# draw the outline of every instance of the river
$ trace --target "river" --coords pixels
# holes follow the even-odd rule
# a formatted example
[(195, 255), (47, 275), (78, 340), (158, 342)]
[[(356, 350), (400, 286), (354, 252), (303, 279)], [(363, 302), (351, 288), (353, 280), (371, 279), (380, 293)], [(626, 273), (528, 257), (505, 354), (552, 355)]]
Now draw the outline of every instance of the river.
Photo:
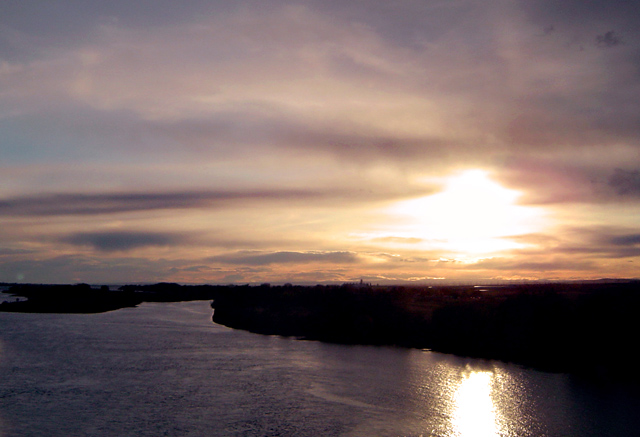
[(212, 311), (207, 301), (176, 303), (149, 303), (108, 313), (84, 315), (0, 313), (0, 436), (425, 436), (632, 436), (640, 430), (640, 396), (626, 387), (599, 387), (564, 374), (546, 373), (506, 363), (472, 359), (426, 351), (390, 347), (348, 346), (259, 335), (231, 329), (211, 323)]

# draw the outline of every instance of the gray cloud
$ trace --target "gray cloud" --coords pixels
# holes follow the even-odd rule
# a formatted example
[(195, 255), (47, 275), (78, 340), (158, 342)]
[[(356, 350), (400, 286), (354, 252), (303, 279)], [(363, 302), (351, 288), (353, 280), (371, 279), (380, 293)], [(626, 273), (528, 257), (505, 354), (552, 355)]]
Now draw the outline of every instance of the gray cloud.
[(597, 264), (590, 260), (574, 259), (570, 257), (560, 257), (556, 256), (550, 260), (538, 261), (517, 261), (501, 258), (496, 258), (483, 260), (464, 268), (509, 271), (523, 273), (527, 272), (544, 273), (548, 273), (568, 271), (575, 271), (580, 272), (589, 271), (593, 271)]
[(622, 44), (622, 40), (613, 31), (609, 31), (604, 34), (596, 36), (596, 44), (598, 47), (607, 48), (616, 46)]
[(180, 263), (179, 261), (153, 260), (128, 257), (111, 258), (99, 257), (90, 257), (82, 255), (65, 255), (42, 259), (7, 260), (0, 262), (0, 277), (7, 281), (39, 283), (70, 283), (79, 282), (96, 283), (164, 281), (169, 278), (169, 269)]
[(8, 256), (25, 255), (34, 253), (34, 251), (32, 250), (22, 249), (0, 248), (0, 257), (4, 256)]
[[(611, 169), (612, 165), (624, 160), (615, 157), (616, 152), (632, 163), (635, 152), (631, 148), (622, 152), (614, 151), (608, 156), (604, 153), (599, 162), (580, 163), (571, 161), (541, 159), (524, 155), (507, 163), (497, 176), (505, 185), (523, 192), (523, 197), (518, 200), (522, 203), (543, 205), (550, 204), (591, 203), (597, 204), (634, 203), (640, 199), (640, 171), (617, 168)], [(609, 161), (609, 156), (614, 156), (613, 161)]]
[(630, 245), (640, 245), (640, 234), (630, 234), (624, 235), (613, 237), (610, 242), (615, 245), (627, 246)]
[(16, 197), (0, 200), (0, 216), (37, 216), (114, 214), (127, 212), (199, 208), (219, 208), (248, 203), (258, 206), (261, 202), (277, 203), (282, 202), (286, 203), (297, 202), (320, 204), (328, 201), (331, 205), (382, 201), (414, 197), (434, 193), (432, 188), (404, 186), (388, 187), (368, 185), (366, 190), (357, 187), (349, 188), (340, 188), (327, 187), (323, 189), (251, 189), (223, 191), (207, 190), (180, 191), (159, 193), (155, 192), (138, 192), (79, 194), (67, 194), (63, 193)]
[(640, 196), (640, 170), (633, 170), (615, 169), (614, 173), (608, 178), (608, 183), (616, 192), (619, 196), (631, 196), (633, 197)]
[(174, 245), (184, 240), (183, 236), (176, 234), (152, 232), (147, 232), (123, 231), (121, 232), (97, 232), (79, 233), (68, 236), (62, 239), (62, 241), (70, 244), (84, 246), (90, 246), (97, 250), (106, 252), (123, 251), (144, 247), (155, 246), (163, 246)]
[(630, 258), (640, 256), (640, 235), (636, 230), (626, 227), (604, 226), (578, 227), (565, 227), (556, 235), (531, 234), (522, 236), (514, 239), (525, 244), (531, 244), (534, 248), (516, 250), (512, 253), (523, 258), (542, 259), (557, 256), (564, 258), (574, 256), (578, 259), (583, 260), (587, 259), (591, 260), (601, 258), (613, 259)]
[[(345, 117), (338, 122), (322, 122), (312, 118), (304, 118), (273, 102), (258, 102), (236, 103), (234, 108), (221, 109), (202, 115), (170, 120), (147, 120), (132, 111), (120, 109), (101, 110), (82, 104), (60, 101), (52, 108), (46, 108), (27, 114), (0, 120), (0, 126), (6, 134), (0, 141), (0, 149), (8, 161), (21, 162), (27, 155), (31, 159), (47, 162), (53, 159), (62, 159), (71, 154), (79, 158), (118, 160), (146, 163), (171, 159), (219, 159), (253, 154), (260, 156), (268, 152), (285, 157), (291, 152), (299, 153), (303, 151), (310, 156), (330, 155), (351, 162), (369, 163), (384, 160), (387, 164), (402, 163), (421, 164), (417, 158), (440, 159), (453, 155), (457, 158), (477, 155), (465, 141), (451, 139), (439, 134), (412, 134), (386, 131)], [(39, 126), (37, 130), (28, 128), (35, 123)]]
[(210, 261), (228, 264), (249, 265), (257, 266), (261, 265), (280, 264), (288, 264), (292, 263), (301, 264), (321, 262), (322, 263), (335, 263), (350, 264), (358, 262), (358, 255), (352, 252), (303, 252), (282, 251), (270, 253), (240, 252), (231, 254), (215, 256), (208, 259)]
[(316, 199), (322, 197), (321, 193), (312, 191), (296, 190), (278, 190), (268, 191), (259, 191), (230, 192), (218, 191), (188, 191), (169, 193), (125, 193), (103, 194), (54, 194), (37, 196), (17, 197), (0, 201), (0, 215), (9, 216), (29, 215), (33, 216), (110, 214), (137, 211), (148, 211), (164, 209), (179, 209), (222, 206), (231, 202), (254, 200), (275, 200)]
[(192, 266), (181, 268), (177, 268), (175, 267), (170, 269), (172, 273), (173, 272), (197, 272), (195, 273), (204, 272), (208, 272), (215, 271), (215, 269), (213, 269), (209, 266), (203, 265), (195, 265), (197, 266)]
[[(77, 232), (63, 239), (68, 245), (93, 247), (95, 258), (58, 259), (29, 265), (30, 272), (57, 268), (70, 278), (116, 270), (137, 277), (113, 252), (153, 246), (194, 244), (194, 236), (180, 234), (192, 211), (201, 219), (205, 208), (212, 221), (198, 221), (201, 233), (193, 261), (163, 264), (161, 273), (146, 260), (131, 261), (152, 280), (168, 272), (180, 277), (258, 278), (261, 274), (281, 275), (275, 265), (309, 264), (299, 274), (344, 276), (330, 262), (366, 269), (402, 269), (423, 269), (464, 270), (463, 263), (433, 263), (439, 256), (410, 245), (418, 239), (375, 241), (368, 243), (406, 243), (399, 254), (376, 255), (380, 248), (358, 246), (362, 252), (310, 252), (305, 248), (332, 248), (352, 228), (374, 226), (369, 205), (434, 193), (423, 182), (467, 167), (486, 169), (503, 185), (523, 191), (522, 203), (551, 204), (570, 222), (612, 223), (610, 227), (537, 238), (538, 249), (517, 251), (497, 269), (554, 270), (603, 260), (638, 256), (637, 229), (615, 228), (614, 223), (632, 225), (629, 209), (640, 205), (640, 26), (640, 2), (618, 0), (438, 1), (238, 0), (188, 0), (178, 3), (167, 0), (89, 2), (81, 0), (8, 0), (0, 2), (0, 152), (2, 158), (0, 213), (12, 250), (0, 252), (3, 260), (29, 258), (23, 250), (36, 250), (40, 260), (53, 256), (61, 232), (103, 230), (119, 214), (136, 212), (138, 230), (165, 210), (185, 218), (167, 226), (167, 233)], [(223, 253), (211, 259), (230, 268), (223, 273), (206, 270), (202, 257)], [(8, 278), (22, 267), (16, 263), (2, 271)], [(260, 267), (260, 272), (240, 271), (243, 264)], [(611, 207), (609, 217), (594, 204)], [(228, 253), (243, 248), (263, 251)], [(578, 217), (584, 211), (595, 211), (591, 217)], [(282, 216), (283, 226), (273, 226)]]
[[(60, 74), (64, 79), (81, 71), (93, 87), (79, 99), (74, 95), (65, 96), (78, 113), (93, 105), (93, 112), (88, 117), (65, 115), (66, 121), (55, 122), (37, 150), (45, 151), (50, 140), (61, 146), (67, 141), (55, 128), (80, 118), (83, 126), (63, 130), (94, 132), (97, 124), (110, 132), (110, 147), (129, 149), (151, 148), (168, 154), (176, 145), (195, 154), (215, 155), (224, 150), (261, 153), (265, 146), (332, 154), (353, 161), (378, 159), (393, 162), (415, 163), (469, 156), (476, 160), (495, 152), (598, 146), (616, 143), (636, 144), (640, 129), (638, 77), (629, 73), (637, 59), (632, 47), (639, 32), (628, 29), (629, 16), (638, 16), (638, 7), (625, 2), (556, 2), (500, 4), (477, 5), (473, 2), (453, 2), (447, 6), (425, 2), (408, 2), (391, 7), (383, 2), (369, 2), (366, 8), (356, 2), (303, 1), (294, 9), (279, 1), (238, 21), (240, 6), (222, 7), (219, 3), (208, 10), (234, 19), (215, 21), (215, 15), (204, 14), (201, 26), (211, 44), (194, 44), (195, 27), (185, 25), (185, 18), (205, 9), (202, 2), (187, 2), (187, 13), (165, 1), (153, 8), (151, 22), (174, 25), (170, 27), (144, 25), (146, 2), (134, 8), (125, 4), (88, 8), (72, 2), (61, 8), (67, 13), (77, 6), (80, 17), (91, 16), (94, 27), (99, 16), (123, 17), (89, 51), (100, 61), (96, 68), (78, 61)], [(501, 35), (515, 27), (531, 25), (528, 20), (557, 23), (556, 31), (545, 39), (570, 38), (568, 29), (577, 29), (593, 38), (602, 25), (618, 24), (625, 34), (625, 50), (601, 57), (577, 54), (568, 49), (566, 41), (528, 38), (505, 38)], [(432, 132), (408, 133), (382, 125), (401, 111), (408, 96), (416, 96), (442, 110), (421, 114), (423, 119), (441, 118)], [(41, 13), (43, 8), (26, 8), (10, 2), (27, 29), (37, 29), (27, 11)], [(336, 84), (352, 84), (347, 93), (305, 94), (316, 86), (333, 90)], [(224, 87), (234, 88), (239, 80), (252, 86), (252, 94), (219, 92)], [(220, 27), (222, 33), (243, 36), (219, 42), (211, 29)], [(604, 45), (620, 41), (616, 32), (600, 34)], [(28, 95), (34, 84), (20, 82), (8, 82), (7, 89), (24, 87)], [(184, 70), (201, 81), (170, 80)], [(198, 95), (217, 103), (190, 107)], [(317, 77), (303, 89), (287, 86), (311, 77)], [(173, 91), (168, 104), (165, 86), (148, 86), (166, 80)], [(354, 116), (373, 109), (380, 111), (365, 121)], [(492, 32), (493, 24), (499, 25), (505, 17), (516, 22)], [(296, 96), (300, 102), (312, 99), (310, 107), (291, 106)], [(344, 116), (325, 111), (325, 107), (347, 109)], [(528, 12), (519, 22), (509, 8)], [(43, 120), (55, 118), (57, 107), (42, 116)], [(171, 39), (165, 51), (159, 52), (154, 47)], [(53, 75), (48, 69), (33, 73), (34, 77)], [(287, 24), (282, 33), (271, 32), (277, 24)], [(165, 108), (173, 108), (171, 116), (157, 116)], [(48, 13), (62, 20), (62, 13), (55, 8)], [(273, 89), (260, 87), (265, 81), (278, 85)], [(63, 81), (57, 86), (64, 90), (74, 87)], [(476, 14), (478, 21), (463, 19), (467, 14)], [(104, 74), (103, 68), (115, 68), (114, 75)], [(451, 132), (474, 132), (462, 138)], [(132, 61), (131, 57), (145, 59), (145, 64)], [(178, 59), (182, 69), (176, 71), (174, 58)], [(253, 74), (262, 61), (261, 75)], [(128, 28), (138, 29), (139, 33), (127, 33)], [(226, 45), (233, 44), (232, 57)], [(201, 88), (184, 84), (201, 83)]]
[(466, 144), (437, 136), (410, 136), (399, 134), (388, 134), (377, 132), (373, 129), (355, 124), (347, 128), (324, 126), (305, 126), (283, 125), (275, 134), (275, 144), (291, 149), (297, 149), (304, 148), (316, 153), (330, 153), (353, 162), (360, 162), (383, 161), (390, 165), (402, 162), (423, 165), (431, 159), (442, 160), (453, 154), (459, 159), (464, 159)]
[(522, 0), (518, 4), (530, 14), (531, 19), (546, 24), (550, 22), (557, 23), (562, 23), (563, 27), (591, 29), (595, 26), (606, 26), (610, 29), (616, 26), (638, 32), (637, 23), (640, 16), (640, 7), (637, 2), (624, 0), (592, 0), (588, 1), (578, 0), (544, 0), (533, 2)]
[(114, 0), (107, 2), (88, 3), (82, 0), (70, 0), (43, 2), (36, 0), (5, 0), (0, 3), (0, 57), (7, 59), (24, 59), (25, 55), (35, 55), (47, 50), (53, 51), (63, 45), (71, 46), (94, 39), (101, 25), (118, 25), (137, 28), (144, 27), (168, 25), (184, 22), (208, 11), (213, 7), (218, 11), (226, 11), (236, 6), (232, 2), (209, 0), (183, 0), (178, 8), (173, 2), (165, 0), (140, 0), (133, 2), (122, 0)]

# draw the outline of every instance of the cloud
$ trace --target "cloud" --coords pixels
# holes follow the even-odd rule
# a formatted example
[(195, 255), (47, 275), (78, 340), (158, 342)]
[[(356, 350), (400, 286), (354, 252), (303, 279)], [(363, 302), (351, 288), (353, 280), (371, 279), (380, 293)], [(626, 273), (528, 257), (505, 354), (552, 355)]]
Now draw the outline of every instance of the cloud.
[[(453, 2), (449, 5), (413, 2), (392, 7), (376, 1), (366, 6), (314, 1), (295, 4), (280, 2), (259, 9), (254, 2), (241, 2), (233, 7), (214, 6), (215, 14), (202, 13), (196, 22), (184, 19), (191, 14), (166, 4), (144, 25), (144, 15), (123, 4), (83, 13), (95, 25), (88, 44), (63, 46), (54, 58), (43, 57), (34, 62), (7, 62), (0, 81), (8, 93), (4, 97), (7, 109), (24, 106), (27, 115), (40, 108), (44, 120), (55, 118), (61, 101), (80, 112), (93, 111), (89, 117), (73, 116), (73, 111), (51, 125), (38, 151), (46, 151), (48, 142), (64, 149), (67, 132), (103, 130), (97, 142), (110, 138), (103, 150), (119, 149), (123, 162), (143, 146), (168, 156), (176, 149), (209, 159), (222, 153), (260, 154), (273, 148), (286, 160), (291, 151), (331, 155), (348, 162), (379, 161), (427, 166), (449, 160), (482, 160), (492, 153), (497, 159), (514, 151), (599, 146), (617, 143), (638, 144), (638, 79), (630, 74), (636, 61), (631, 49), (637, 30), (615, 60), (601, 54), (577, 52), (569, 43), (569, 29), (578, 28), (573, 16), (586, 17), (590, 39), (601, 22), (619, 23), (627, 36), (624, 19), (638, 9), (620, 4), (615, 9), (600, 1), (587, 7), (575, 1), (561, 8), (550, 0), (543, 9), (521, 1), (509, 5), (491, 2), (481, 7), (472, 2)], [(552, 36), (538, 37), (540, 21), (557, 23)], [(121, 23), (96, 25), (98, 13), (120, 17)], [(22, 9), (23, 25), (32, 30), (36, 28)], [(204, 8), (196, 2), (185, 7), (193, 13)], [(602, 38), (606, 45), (616, 40), (617, 34)]]
[(97, 250), (106, 252), (123, 251), (144, 247), (157, 246), (165, 246), (174, 245), (182, 241), (185, 237), (175, 234), (171, 234), (152, 232), (138, 232), (130, 231), (128, 232), (99, 232), (79, 233), (71, 235), (62, 239), (63, 242), (81, 246), (90, 246)]
[(164, 209), (180, 209), (223, 206), (231, 202), (245, 201), (313, 199), (321, 197), (321, 193), (302, 190), (266, 190), (262, 191), (228, 191), (188, 191), (169, 193), (123, 193), (101, 194), (55, 194), (36, 196), (16, 197), (0, 201), (0, 216), (21, 216), (86, 215), (109, 214), (137, 211), (150, 211)]
[(637, 202), (640, 196), (640, 171), (614, 168), (617, 165), (627, 163), (635, 164), (634, 158), (638, 151), (630, 148), (617, 149), (612, 147), (608, 155), (603, 153), (598, 163), (587, 158), (587, 162), (581, 161), (579, 157), (564, 159), (543, 159), (526, 155), (509, 161), (497, 171), (496, 177), (506, 186), (521, 191), (522, 195), (518, 202), (525, 204), (547, 205), (554, 204), (631, 204)]
[(568, 226), (561, 229), (554, 235), (536, 234), (519, 236), (515, 240), (529, 247), (515, 250), (511, 253), (516, 257), (520, 258), (543, 259), (549, 257), (574, 257), (578, 260), (588, 260), (632, 258), (640, 256), (640, 236), (636, 229), (620, 226)]
[(210, 267), (211, 266), (201, 265), (195, 265), (197, 266), (192, 266), (181, 268), (175, 268), (175, 267), (170, 270), (173, 272), (197, 272), (195, 273), (206, 272), (214, 271), (216, 270)]
[(489, 271), (495, 270), (500, 271), (508, 271), (520, 273), (531, 272), (547, 274), (552, 273), (561, 274), (568, 271), (580, 272), (595, 271), (596, 263), (590, 260), (577, 259), (569, 257), (564, 257), (556, 256), (551, 259), (543, 260), (535, 260), (527, 261), (498, 258), (485, 259), (473, 264), (465, 265), (464, 269), (481, 269)]
[(64, 283), (85, 282), (89, 283), (158, 282), (169, 279), (169, 269), (181, 262), (158, 259), (149, 259), (129, 257), (102, 257), (79, 255), (64, 255), (42, 258), (0, 261), (0, 277), (7, 281), (39, 283)]
[[(521, 191), (520, 203), (536, 204), (569, 226), (584, 221), (611, 225), (571, 233), (522, 237), (527, 250), (514, 251), (505, 266), (545, 269), (569, 267), (571, 259), (600, 266), (631, 261), (637, 252), (635, 218), (640, 202), (640, 56), (640, 3), (620, 0), (460, 1), (349, 2), (330, 0), (221, 1), (115, 0), (109, 2), (9, 0), (0, 3), (0, 149), (0, 216), (10, 251), (0, 252), (4, 261), (30, 258), (53, 259), (60, 250), (95, 256), (71, 259), (63, 271), (72, 278), (78, 272), (130, 271), (116, 259), (119, 251), (168, 246), (162, 253), (194, 259), (164, 263), (165, 273), (185, 279), (282, 277), (279, 265), (316, 277), (352, 277), (358, 269), (393, 270), (395, 278), (425, 276), (421, 270), (462, 271), (467, 263), (431, 261), (456, 255), (420, 250), (429, 243), (404, 234), (379, 211), (394, 201), (433, 194), (436, 190), (424, 183), (468, 167), (487, 170), (501, 185)], [(152, 277), (162, 276), (145, 259), (133, 262)], [(408, 238), (364, 241), (354, 235), (394, 235)], [(208, 262), (229, 267), (223, 271), (199, 269)], [(378, 246), (393, 245), (398, 253), (384, 255)], [(132, 226), (141, 231), (104, 232)], [(240, 271), (244, 263), (261, 271)], [(330, 263), (348, 266), (343, 272)]]
[(34, 251), (26, 249), (20, 249), (4, 248), (0, 248), (0, 257), (7, 256), (7, 257), (12, 256), (26, 255), (29, 254), (33, 253)]
[(161, 0), (139, 0), (134, 3), (121, 0), (113, 0), (109, 2), (89, 5), (81, 0), (69, 0), (57, 1), (44, 4), (38, 0), (7, 0), (0, 3), (0, 27), (4, 32), (4, 38), (0, 38), (0, 57), (11, 59), (28, 59), (41, 51), (54, 51), (61, 46), (73, 46), (81, 42), (94, 41), (96, 36), (96, 28), (109, 25), (117, 25), (125, 27), (142, 28), (161, 26), (190, 21), (193, 17), (206, 13), (214, 6), (217, 11), (224, 11), (234, 7), (229, 2), (212, 0), (185, 0), (177, 8), (171, 1)]
[(219, 208), (249, 204), (256, 207), (266, 203), (276, 204), (281, 203), (289, 204), (298, 202), (304, 205), (336, 204), (351, 205), (355, 204), (395, 200), (432, 194), (434, 189), (430, 187), (405, 185), (387, 186), (369, 184), (365, 189), (354, 186), (327, 186), (315, 189), (288, 189), (284, 188), (221, 190), (196, 190), (165, 192), (76, 193), (58, 193), (27, 196), (19, 196), (0, 200), (0, 216), (24, 216), (91, 215), (112, 214), (141, 211), (194, 209), (195, 208)]
[(406, 237), (388, 236), (386, 237), (380, 237), (371, 239), (372, 242), (386, 243), (407, 244), (418, 244), (424, 241), (422, 238), (410, 237)]
[(626, 235), (622, 235), (611, 238), (611, 243), (615, 245), (627, 246), (632, 245), (640, 245), (640, 234), (630, 234)]
[(237, 253), (215, 256), (208, 259), (209, 261), (227, 264), (249, 265), (256, 266), (275, 264), (294, 264), (325, 263), (352, 264), (358, 262), (358, 255), (352, 252), (306, 252), (284, 251), (268, 253), (244, 251)]
[(626, 170), (617, 168), (614, 172), (608, 179), (608, 183), (615, 191), (618, 195), (635, 197), (640, 196), (640, 170)]
[(609, 31), (604, 34), (596, 36), (596, 44), (598, 47), (605, 48), (613, 47), (622, 44), (622, 40), (612, 31)]
[[(640, 16), (640, 7), (636, 2), (623, 0), (591, 0), (587, 2), (580, 0), (543, 0), (535, 2), (524, 1), (519, 1), (519, 6), (529, 14), (530, 18), (536, 22), (546, 23), (561, 23), (564, 28), (569, 28), (573, 31), (582, 29), (588, 34), (594, 27), (615, 28), (622, 28), (637, 33), (637, 21)], [(560, 29), (560, 25), (556, 24), (556, 28)]]

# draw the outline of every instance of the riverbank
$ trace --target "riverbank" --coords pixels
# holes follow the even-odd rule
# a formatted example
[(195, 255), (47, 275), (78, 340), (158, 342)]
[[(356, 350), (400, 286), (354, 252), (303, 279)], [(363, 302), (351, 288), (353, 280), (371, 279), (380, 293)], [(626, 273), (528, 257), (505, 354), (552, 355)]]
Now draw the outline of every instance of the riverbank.
[(639, 281), (623, 283), (553, 284), (514, 285), (495, 287), (362, 287), (357, 285), (337, 287), (235, 287), (220, 294), (211, 305), (214, 309), (213, 322), (257, 333), (348, 344), (396, 345), (406, 347), (421, 348), (467, 356), (513, 362), (549, 371), (578, 373), (604, 380), (613, 379), (622, 374), (640, 381), (635, 368), (635, 343), (640, 331), (636, 316), (640, 305)]
[(50, 313), (98, 313), (136, 306), (143, 302), (171, 302), (195, 300), (211, 300), (214, 311), (212, 319), (215, 323), (256, 333), (343, 344), (388, 345), (431, 350), (465, 356), (513, 362), (548, 371), (576, 373), (604, 381), (620, 378), (640, 382), (640, 376), (635, 368), (635, 344), (640, 332), (637, 313), (640, 308), (640, 281), (510, 285), (486, 287), (462, 286), (373, 286), (366, 284), (299, 286), (248, 286), (186, 286), (170, 283), (147, 285), (126, 285), (112, 291), (107, 287), (93, 288), (86, 284), (68, 285), (13, 285), (7, 292), (18, 297), (0, 304), (0, 311)]
[(94, 289), (87, 284), (78, 284), (74, 285), (14, 285), (6, 292), (16, 297), (0, 302), (0, 311), (7, 312), (48, 313), (98, 313), (116, 310), (127, 307), (134, 307), (142, 302), (141, 297), (130, 292), (117, 290), (112, 291), (107, 288)]

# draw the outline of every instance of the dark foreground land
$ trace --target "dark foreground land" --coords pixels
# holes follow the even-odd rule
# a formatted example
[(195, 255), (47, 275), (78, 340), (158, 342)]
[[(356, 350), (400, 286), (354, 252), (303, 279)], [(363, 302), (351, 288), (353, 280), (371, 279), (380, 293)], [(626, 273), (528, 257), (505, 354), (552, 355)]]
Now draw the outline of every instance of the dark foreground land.
[(257, 333), (349, 344), (393, 345), (405, 347), (422, 348), (468, 356), (516, 362), (545, 370), (579, 373), (599, 379), (619, 379), (640, 381), (636, 358), (640, 328), (640, 281), (512, 285), (488, 287), (445, 286), (441, 287), (373, 287), (365, 285), (319, 286), (181, 286), (177, 284), (127, 285), (115, 291), (107, 288), (95, 289), (85, 284), (71, 286), (15, 285), (8, 292), (28, 300), (0, 303), (0, 311), (91, 313), (133, 306), (145, 301), (213, 300), (213, 322)]
[(0, 304), (0, 311), (9, 312), (54, 313), (95, 313), (111, 311), (126, 307), (133, 307), (143, 302), (140, 298), (132, 293), (120, 291), (111, 291), (105, 288), (95, 289), (87, 284), (78, 284), (74, 285), (14, 285), (7, 292), (17, 297), (13, 300), (5, 301)]
[(143, 302), (173, 302), (195, 300), (213, 300), (226, 287), (208, 286), (183, 286), (172, 283), (161, 283), (152, 285), (127, 285), (120, 287), (116, 290), (110, 290), (108, 286), (94, 288), (87, 284), (64, 285), (30, 284), (13, 284), (6, 292), (15, 296), (14, 299), (0, 303), (0, 311), (9, 312), (54, 313), (97, 313), (111, 311), (127, 307), (134, 307)]
[(389, 345), (428, 349), (474, 357), (510, 361), (550, 371), (572, 372), (603, 380), (620, 378), (640, 382), (637, 355), (640, 327), (640, 281), (630, 281), (625, 283), (554, 284), (516, 285), (493, 287), (369, 287), (353, 286), (331, 287), (240, 287), (221, 294), (214, 302), (214, 322), (263, 334), (273, 334), (339, 343)]

